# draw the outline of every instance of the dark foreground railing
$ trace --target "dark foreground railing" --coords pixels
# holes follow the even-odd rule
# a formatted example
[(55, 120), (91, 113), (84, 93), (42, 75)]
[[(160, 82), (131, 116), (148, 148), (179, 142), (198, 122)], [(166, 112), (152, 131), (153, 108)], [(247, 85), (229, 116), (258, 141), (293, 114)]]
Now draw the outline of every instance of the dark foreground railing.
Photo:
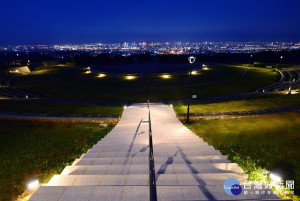
[(153, 147), (152, 136), (151, 119), (149, 103), (149, 99), (147, 102), (147, 104), (149, 112), (148, 118), (149, 126), (149, 177), (150, 197), (150, 201), (157, 201), (156, 183), (155, 166), (154, 162)]

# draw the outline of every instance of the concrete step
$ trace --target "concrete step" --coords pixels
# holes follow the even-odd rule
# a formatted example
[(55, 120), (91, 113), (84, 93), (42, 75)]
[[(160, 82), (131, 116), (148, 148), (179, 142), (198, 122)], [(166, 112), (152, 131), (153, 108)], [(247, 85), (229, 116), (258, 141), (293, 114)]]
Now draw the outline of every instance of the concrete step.
[[(212, 163), (214, 164), (209, 164), (193, 165), (192, 167), (186, 164), (167, 164), (155, 165), (155, 169), (157, 174), (187, 174), (210, 173), (245, 173), (236, 163)], [(149, 174), (149, 165), (95, 165), (93, 166), (66, 166), (64, 170), (62, 171), (61, 175), (99, 175), (108, 174), (112, 175), (129, 174), (127, 175), (136, 174)]]
[[(200, 143), (183, 143), (171, 144), (167, 143), (161, 144), (155, 144), (155, 147), (158, 148), (174, 148), (181, 147), (179, 148), (190, 147), (198, 147), (209, 146), (208, 144), (203, 142), (198, 142)], [(111, 144), (100, 144), (98, 143), (94, 145), (93, 148), (103, 148), (114, 147), (117, 145)], [(148, 145), (140, 144), (134, 144), (133, 147), (140, 148), (148, 147)], [(133, 145), (130, 143), (128, 144), (122, 144), (118, 145), (118, 147), (123, 148), (129, 147)]]
[[(125, 140), (132, 140), (134, 138), (148, 138), (148, 133), (141, 133), (143, 134), (134, 135), (130, 136), (132, 135), (125, 134), (124, 136), (120, 135), (113, 135), (103, 138), (102, 141), (112, 140), (116, 141)], [(167, 135), (166, 133), (162, 134), (159, 134), (158, 132), (158, 136), (153, 138), (163, 138), (168, 139), (166, 138), (173, 139), (182, 139), (180, 140), (189, 139), (199, 140), (201, 139), (193, 134), (181, 134), (177, 136), (173, 134), (171, 134)]]
[[(222, 154), (220, 151), (216, 150), (208, 149), (209, 150), (204, 150), (186, 151), (181, 151), (183, 152), (175, 151), (155, 151), (154, 149), (154, 155), (155, 157), (164, 156), (173, 156), (178, 155), (201, 156), (213, 156), (217, 155), (222, 156)], [(91, 150), (87, 153), (89, 154), (102, 154), (104, 155), (110, 153), (118, 153), (116, 152), (100, 152), (97, 150)], [(134, 157), (136, 152), (137, 153), (139, 152), (132, 150), (128, 152), (123, 152), (126, 153), (126, 157), (129, 157), (130, 154), (132, 158), (133, 157)], [(147, 151), (146, 149), (145, 153)], [(100, 158), (101, 155), (99, 155)]]
[[(215, 150), (213, 146), (208, 146), (194, 147), (176, 148), (163, 148), (155, 147), (154, 145), (154, 153), (163, 152), (185, 152), (202, 151), (206, 151)], [(129, 152), (127, 151), (134, 152), (139, 152), (141, 149), (140, 147), (134, 147), (136, 146), (128, 147), (121, 147), (117, 146), (113, 147), (107, 147), (103, 148), (98, 146), (96, 147), (91, 148), (88, 153), (95, 153), (114, 152)], [(142, 149), (145, 148), (147, 147), (145, 145)]]
[[(113, 186), (118, 185), (124, 185), (128, 186), (132, 185), (136, 185), (140, 186), (145, 185), (149, 185), (149, 174), (138, 174), (134, 175), (54, 175), (47, 185), (48, 186), (84, 186), (95, 185), (93, 186), (106, 185), (104, 186), (111, 185)], [(247, 176), (246, 174), (236, 173), (204, 173), (200, 174), (156, 174), (156, 186), (191, 186), (193, 185), (198, 186), (213, 185), (218, 186), (222, 186), (225, 181), (230, 178), (236, 178), (242, 186), (246, 182)]]
[(188, 174), (209, 173), (244, 173), (244, 171), (235, 163), (212, 163), (208, 164), (167, 164), (155, 165), (155, 170), (157, 174)]
[(262, 194), (258, 195), (252, 194), (246, 195), (245, 196), (243, 191), (240, 195), (235, 196), (229, 195), (226, 194), (223, 189), (223, 185), (219, 186), (213, 185), (200, 186), (198, 185), (194, 185), (192, 186), (157, 186), (157, 196), (158, 200), (170, 201), (179, 200), (195, 200), (193, 201), (200, 200), (248, 200), (246, 201), (253, 200), (275, 200), (279, 199), (278, 196), (274, 195), (271, 191), (271, 195), (267, 194), (263, 195)]
[[(149, 161), (147, 157), (130, 157), (128, 158), (84, 158), (77, 162), (76, 165), (141, 165), (145, 165), (149, 163)], [(214, 159), (210, 158), (197, 158), (187, 157), (185, 158), (181, 157), (177, 157), (171, 158), (167, 156), (165, 157), (159, 157), (155, 156), (155, 164), (159, 165), (160, 164), (198, 164), (219, 163), (224, 163), (228, 162), (228, 160), (223, 158)]]
[(127, 157), (148, 157), (149, 155), (149, 149), (146, 149), (146, 150), (142, 152), (143, 151), (135, 152), (113, 152), (97, 153), (87, 153), (84, 158), (113, 158), (118, 157), (116, 158)]
[(198, 140), (192, 139), (187, 139), (183, 140), (179, 139), (167, 138), (157, 138), (159, 137), (155, 138), (154, 136), (153, 141), (153, 145), (157, 144), (158, 143), (172, 143), (170, 144), (179, 143), (191, 143), (195, 142), (193, 143), (203, 142), (203, 141), (196, 139)]
[(149, 186), (67, 186), (69, 187), (61, 186), (41, 186), (34, 194), (29, 200), (32, 201), (92, 201), (100, 201), (98, 200), (112, 201), (116, 200), (129, 201), (140, 200), (149, 201)]
[[(96, 153), (88, 153), (83, 157), (86, 158), (115, 158), (115, 157), (119, 158), (126, 157), (124, 158), (142, 157), (148, 157), (149, 155), (149, 149), (146, 149), (146, 150), (138, 152), (114, 152)], [(219, 156), (217, 157), (224, 156), (218, 152), (214, 151), (210, 151), (202, 154), (200, 154), (197, 152), (192, 153), (191, 151), (189, 154), (189, 156), (211, 156), (209, 157)], [(175, 152), (161, 152), (159, 153), (155, 153), (154, 156), (157, 157), (174, 157), (176, 153), (177, 156), (179, 154)], [(227, 158), (225, 155), (224, 158)]]
[(130, 185), (137, 186), (145, 186), (149, 185), (149, 174), (142, 174), (138, 175), (54, 175), (50, 181), (48, 182), (47, 186), (98, 186), (102, 185), (107, 186), (114, 186), (119, 185), (132, 186)]
[(122, 165), (137, 164), (135, 165), (142, 164), (148, 164), (149, 161), (147, 157), (140, 157), (136, 158), (86, 158), (81, 159), (76, 165)]
[(112, 175), (130, 175), (145, 174), (149, 175), (149, 165), (147, 164), (145, 165), (105, 165), (85, 166), (66, 166), (64, 170), (62, 171), (61, 175), (107, 175), (105, 174)]
[(195, 186), (202, 186), (209, 185), (220, 186), (222, 187), (225, 181), (230, 178), (236, 178), (240, 183), (242, 186), (247, 180), (247, 174), (243, 173), (204, 173), (200, 174), (157, 174), (156, 180), (157, 178), (156, 185), (159, 186), (190, 186), (194, 185)]

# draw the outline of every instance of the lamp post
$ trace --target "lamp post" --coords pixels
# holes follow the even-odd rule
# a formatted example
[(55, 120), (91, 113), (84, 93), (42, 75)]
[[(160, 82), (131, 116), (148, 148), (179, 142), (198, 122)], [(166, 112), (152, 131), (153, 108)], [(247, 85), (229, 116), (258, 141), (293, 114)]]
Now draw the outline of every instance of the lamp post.
[(191, 90), (190, 87), (191, 89), (190, 84), (190, 79), (192, 71), (192, 66), (196, 59), (196, 57), (192, 56), (191, 55), (188, 59), (188, 60), (190, 64), (189, 74), (188, 83), (188, 100), (187, 115), (187, 123), (189, 123), (189, 114), (190, 98), (191, 94), (190, 93)]

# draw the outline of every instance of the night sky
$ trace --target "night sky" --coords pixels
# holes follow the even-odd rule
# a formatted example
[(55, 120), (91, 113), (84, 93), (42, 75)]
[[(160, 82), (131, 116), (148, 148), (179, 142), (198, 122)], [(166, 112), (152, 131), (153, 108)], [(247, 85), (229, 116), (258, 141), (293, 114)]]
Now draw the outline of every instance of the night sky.
[(107, 0), (103, 1), (98, 0), (0, 0), (0, 45), (33, 44), (89, 43), (98, 42), (106, 43), (110, 42), (169, 41), (188, 41), (192, 42), (213, 41), (300, 41), (300, 0), (174, 0)]

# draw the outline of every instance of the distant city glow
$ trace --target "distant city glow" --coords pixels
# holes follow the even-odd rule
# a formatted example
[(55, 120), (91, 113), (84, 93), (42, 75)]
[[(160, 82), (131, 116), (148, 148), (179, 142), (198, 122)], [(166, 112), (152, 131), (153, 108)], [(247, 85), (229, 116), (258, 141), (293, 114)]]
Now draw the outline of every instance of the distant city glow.
[[(265, 51), (275, 51), (275, 52), (287, 50), (300, 50), (300, 42), (260, 42), (262, 41), (254, 42), (200, 42), (196, 43), (186, 42), (175, 42), (152, 42), (148, 43), (144, 42), (135, 42), (127, 43), (129, 42), (117, 43), (104, 43), (82, 44), (72, 44), (50, 45), (21, 45), (5, 47), (4, 50), (7, 51), (14, 51), (27, 52), (39, 50), (56, 51), (56, 50), (63, 51), (88, 51), (92, 55), (102, 53), (110, 53), (113, 51), (120, 54), (124, 56), (129, 56), (135, 54), (141, 54), (149, 53), (161, 55), (178, 54), (211, 54), (211, 52), (218, 53), (251, 53), (250, 57), (254, 58), (253, 52), (254, 53)], [(283, 54), (278, 57), (283, 61)], [(59, 56), (59, 58), (64, 58), (64, 56)], [(18, 52), (16, 55), (19, 56)]]
[(99, 73), (97, 77), (100, 78), (106, 77), (106, 74), (100, 73), (100, 75)]
[(169, 74), (164, 74), (160, 76), (162, 79), (170, 79), (171, 77), (171, 75)]

